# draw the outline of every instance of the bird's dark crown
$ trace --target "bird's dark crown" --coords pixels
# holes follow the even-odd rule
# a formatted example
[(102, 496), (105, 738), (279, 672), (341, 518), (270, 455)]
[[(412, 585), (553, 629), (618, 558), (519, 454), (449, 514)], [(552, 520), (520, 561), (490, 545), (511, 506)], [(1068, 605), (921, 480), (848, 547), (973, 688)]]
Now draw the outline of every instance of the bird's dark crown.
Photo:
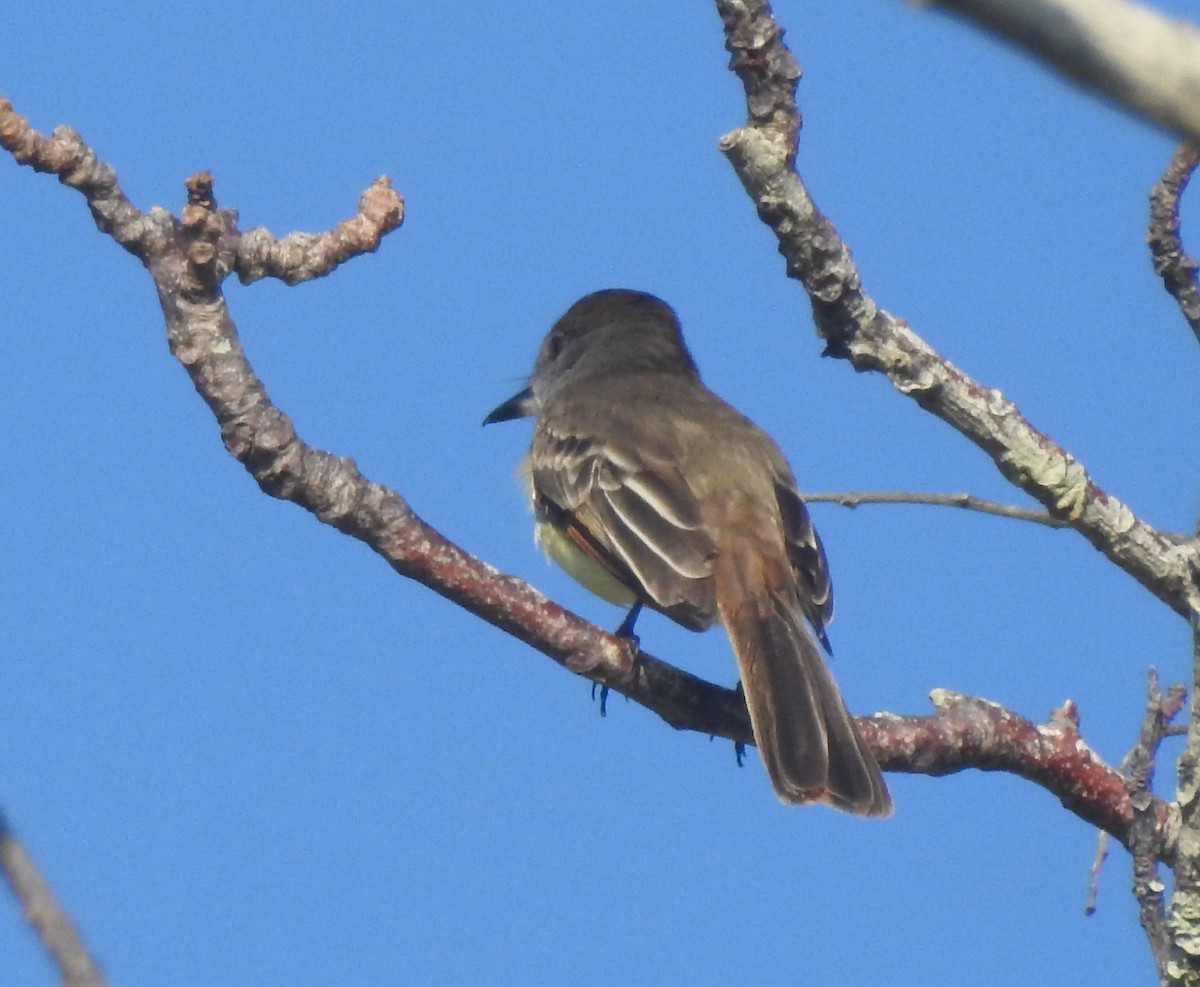
[(696, 367), (683, 339), (679, 321), (674, 311), (666, 302), (648, 293), (626, 289), (604, 289), (585, 296), (573, 304), (558, 320), (545, 339), (538, 365), (547, 365), (562, 356), (570, 366), (603, 338), (604, 365), (635, 369), (644, 365), (647, 369), (680, 369), (696, 374)]

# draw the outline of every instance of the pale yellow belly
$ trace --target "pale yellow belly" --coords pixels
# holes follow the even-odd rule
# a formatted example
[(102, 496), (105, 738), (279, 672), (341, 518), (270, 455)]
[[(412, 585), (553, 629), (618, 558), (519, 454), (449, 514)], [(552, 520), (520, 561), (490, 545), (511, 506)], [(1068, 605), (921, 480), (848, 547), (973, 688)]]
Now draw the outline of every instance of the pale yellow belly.
[(636, 595), (604, 568), (584, 553), (565, 535), (552, 525), (544, 521), (535, 521), (534, 540), (544, 553), (584, 587), (604, 600), (622, 607), (631, 607), (636, 601)]

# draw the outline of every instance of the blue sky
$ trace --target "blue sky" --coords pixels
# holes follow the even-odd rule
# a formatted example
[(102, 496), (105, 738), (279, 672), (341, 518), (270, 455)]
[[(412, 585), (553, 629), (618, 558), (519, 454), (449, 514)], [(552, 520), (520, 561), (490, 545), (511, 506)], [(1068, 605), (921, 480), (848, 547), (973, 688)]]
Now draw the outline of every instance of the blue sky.
[[(361, 546), (263, 493), (221, 447), (214, 422), (167, 351), (152, 285), (137, 262), (95, 231), (80, 197), (0, 157), (0, 276), (5, 286), (0, 398), (10, 509), (2, 540), (8, 575), (0, 587), (0, 799), (115, 984), (596, 984), (1149, 982), (1152, 973), (1119, 848), (1104, 868), (1097, 916), (1082, 916), (1095, 835), (1042, 790), (1008, 776), (890, 777), (897, 815), (880, 823), (778, 805), (755, 758), (739, 771), (729, 744), (675, 731), (619, 698), (600, 719), (585, 682), (394, 573)], [(516, 389), (546, 328), (579, 294), (608, 285), (650, 289), (676, 306), (706, 381), (776, 436), (806, 489), (958, 489), (1021, 503), (985, 457), (882, 381), (820, 356), (805, 301), (715, 143), (745, 115), (714, 10), (702, 3), (315, 5), (211, 4), (204, 10), (116, 0), (105, 11), (57, 2), (6, 10), (4, 92), (39, 130), (69, 122), (113, 165), (135, 203), (179, 208), (186, 175), (211, 168), (219, 202), (277, 233), (330, 227), (376, 174), (388, 173), (409, 203), (405, 228), (328, 279), (299, 287), (226, 285), (250, 361), (308, 443), (354, 459), (454, 541), (607, 627), (621, 617), (549, 567), (533, 547), (514, 468), (529, 436), (526, 424), (480, 429), (481, 416)], [(775, 8), (803, 69), (801, 173), (852, 248), (870, 292), (972, 376), (1004, 392), (1148, 522), (1182, 531), (1196, 523), (1197, 345), (1153, 275), (1143, 241), (1147, 190), (1169, 159), (1172, 139), (1090, 99), (967, 27), (912, 4), (779, 2)], [(1172, 682), (1188, 675), (1185, 624), (1073, 534), (929, 507), (816, 508), (838, 596), (835, 671), (852, 709), (923, 713), (935, 686), (983, 695), (1038, 719), (1070, 696), (1080, 705), (1084, 737), (1113, 763), (1134, 740), (1149, 663)], [(734, 681), (727, 643), (648, 614), (639, 629), (647, 650), (722, 683)], [(43, 987), (56, 981), (9, 900), (0, 903), (0, 986)], [(1189, 203), (1184, 228), (1200, 231), (1200, 210)]]

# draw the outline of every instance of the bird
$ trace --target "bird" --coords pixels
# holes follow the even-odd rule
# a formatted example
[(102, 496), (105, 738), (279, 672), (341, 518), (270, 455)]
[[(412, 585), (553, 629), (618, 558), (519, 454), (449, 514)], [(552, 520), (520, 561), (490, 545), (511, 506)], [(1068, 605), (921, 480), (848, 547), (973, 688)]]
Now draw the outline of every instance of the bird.
[(579, 582), (605, 600), (632, 609), (622, 631), (632, 634), (632, 621), (644, 605), (696, 632), (721, 623), (731, 643), (756, 745), (775, 793), (786, 804), (824, 803), (860, 816), (889, 816), (893, 804), (875, 756), (846, 708), (823, 653), (830, 653), (826, 627), (833, 615), (832, 585), (825, 553), (785, 456), (768, 434), (704, 385), (673, 308), (646, 292), (613, 288), (593, 292), (573, 303), (544, 336), (527, 387), (487, 414), (484, 425), (533, 416), (533, 437), (523, 465), (539, 547)]

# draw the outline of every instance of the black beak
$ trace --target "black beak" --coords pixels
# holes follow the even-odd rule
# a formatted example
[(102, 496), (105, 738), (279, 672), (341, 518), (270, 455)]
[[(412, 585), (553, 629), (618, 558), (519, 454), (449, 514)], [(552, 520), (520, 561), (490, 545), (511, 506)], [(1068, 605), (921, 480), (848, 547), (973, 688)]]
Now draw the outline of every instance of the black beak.
[(527, 387), (497, 407), (486, 416), (482, 424), (485, 425), (533, 415), (536, 410), (534, 403), (532, 388)]

